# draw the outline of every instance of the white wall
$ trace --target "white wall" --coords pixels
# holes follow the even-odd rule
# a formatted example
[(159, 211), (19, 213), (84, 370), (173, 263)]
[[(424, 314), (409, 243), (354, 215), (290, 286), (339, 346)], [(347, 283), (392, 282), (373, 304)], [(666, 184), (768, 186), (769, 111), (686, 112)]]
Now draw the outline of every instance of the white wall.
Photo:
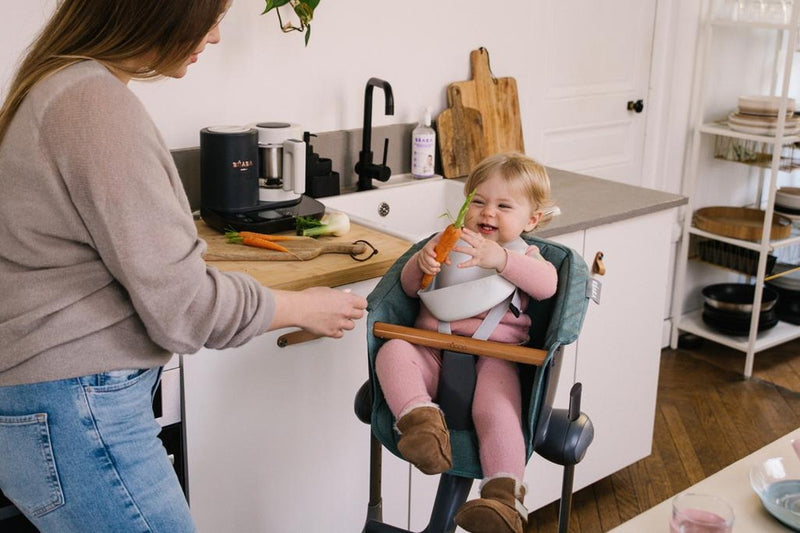
[[(525, 62), (534, 38), (529, 31), (534, 3), (526, 0), (496, 0), (490, 4), (476, 0), (441, 1), (413, 0), (394, 2), (359, 0), (323, 0), (318, 8), (309, 45), (305, 49), (301, 33), (281, 34), (274, 12), (263, 16), (264, 0), (236, 0), (221, 26), (222, 43), (208, 47), (184, 79), (134, 84), (134, 89), (148, 107), (171, 148), (197, 146), (199, 129), (208, 125), (226, 123), (240, 124), (263, 120), (296, 121), (312, 132), (359, 128), (362, 122), (364, 85), (370, 76), (382, 77), (392, 83), (395, 99), (395, 116), (386, 118), (376, 110), (373, 121), (376, 125), (416, 122), (425, 105), (433, 106), (435, 114), (445, 107), (445, 86), (450, 82), (469, 78), (469, 51), (484, 45), (490, 51), (492, 68), (498, 76), (516, 76), (521, 93), (536, 80), (536, 69)], [(55, 5), (55, 0), (27, 0), (23, 2), (7, 2), (0, 23), (0, 88), (6, 88), (18, 58)], [(383, 97), (376, 91), (375, 102), (380, 110)]]

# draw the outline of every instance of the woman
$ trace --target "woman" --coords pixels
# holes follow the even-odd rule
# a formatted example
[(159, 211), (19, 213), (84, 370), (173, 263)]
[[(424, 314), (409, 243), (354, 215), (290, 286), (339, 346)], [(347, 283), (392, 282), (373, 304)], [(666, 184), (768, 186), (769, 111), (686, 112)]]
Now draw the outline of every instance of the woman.
[(142, 105), (126, 85), (132, 79), (183, 77), (207, 45), (220, 42), (218, 24), (229, 6), (230, 0), (63, 0), (20, 66), (0, 113), (0, 270), (0, 476), (0, 489), (44, 532), (131, 531), (195, 531), (184, 496), (158, 437), (150, 403), (163, 365), (175, 353), (237, 346), (269, 330), (295, 325), (321, 335), (340, 337), (362, 316), (367, 302), (359, 296), (320, 287), (297, 292), (270, 291), (248, 276), (209, 269), (202, 259), (206, 244), (198, 239), (186, 197), (169, 151)]

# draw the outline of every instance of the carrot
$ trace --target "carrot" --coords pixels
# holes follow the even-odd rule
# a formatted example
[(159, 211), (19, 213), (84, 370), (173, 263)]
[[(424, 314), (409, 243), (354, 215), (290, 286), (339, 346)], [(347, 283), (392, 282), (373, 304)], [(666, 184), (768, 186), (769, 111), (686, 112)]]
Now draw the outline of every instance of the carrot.
[(290, 254), (299, 259), (297, 255), (285, 247), (267, 238), (263, 238), (262, 234), (251, 232), (242, 232), (228, 231), (225, 235), (229, 243), (240, 244), (272, 250)]
[[(444, 263), (452, 250), (461, 236), (467, 210), (475, 194), (474, 189), (467, 197), (458, 214), (457, 218), (449, 225), (445, 229), (442, 233), (434, 249), (436, 255), (436, 259), (440, 264)], [(424, 274), (420, 284), (420, 290), (424, 289), (433, 281), (434, 275)]]

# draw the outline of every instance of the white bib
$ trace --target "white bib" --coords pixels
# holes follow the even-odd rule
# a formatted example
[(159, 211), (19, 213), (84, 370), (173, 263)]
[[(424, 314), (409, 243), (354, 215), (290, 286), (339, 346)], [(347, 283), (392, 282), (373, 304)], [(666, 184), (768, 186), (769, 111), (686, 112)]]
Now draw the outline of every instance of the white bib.
[[(444, 322), (450, 322), (475, 316), (491, 309), (510, 297), (517, 288), (494, 270), (475, 266), (466, 268), (458, 268), (458, 264), (470, 259), (469, 255), (453, 251), (449, 255), (451, 265), (443, 264), (440, 272), (426, 289), (417, 292), (419, 297), (437, 319)], [(518, 238), (503, 247), (524, 254), (528, 246), (522, 238)], [(457, 246), (469, 246), (464, 240), (459, 240)]]

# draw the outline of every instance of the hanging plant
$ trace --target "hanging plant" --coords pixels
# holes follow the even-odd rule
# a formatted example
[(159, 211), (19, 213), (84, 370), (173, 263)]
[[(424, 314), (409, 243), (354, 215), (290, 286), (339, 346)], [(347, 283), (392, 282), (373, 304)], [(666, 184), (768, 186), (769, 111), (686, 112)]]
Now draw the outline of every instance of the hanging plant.
[[(305, 44), (307, 47), (310, 37), (311, 28), (310, 23), (313, 17), (314, 10), (318, 5), (320, 0), (266, 0), (266, 6), (261, 15), (265, 14), (274, 9), (278, 17), (280, 28), (285, 33), (296, 31), (305, 32)], [(279, 7), (289, 4), (293, 9), (295, 14), (299, 20), (299, 26), (295, 26), (292, 22), (283, 23)]]

